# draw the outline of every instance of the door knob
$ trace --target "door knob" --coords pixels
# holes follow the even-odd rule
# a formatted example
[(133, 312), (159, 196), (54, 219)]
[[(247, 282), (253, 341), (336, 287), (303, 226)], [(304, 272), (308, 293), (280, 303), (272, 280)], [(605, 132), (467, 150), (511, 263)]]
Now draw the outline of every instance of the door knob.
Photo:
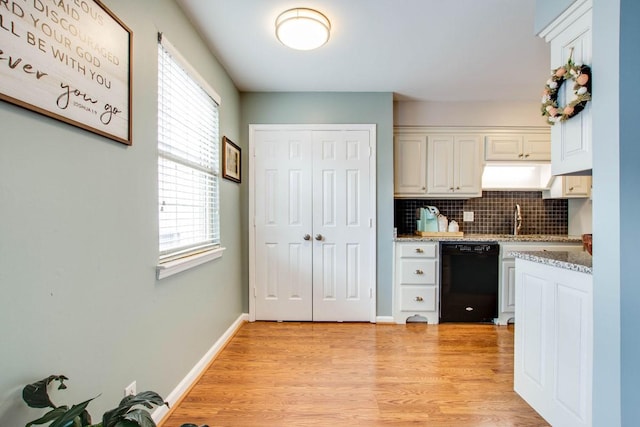
[(319, 241), (323, 240), (323, 236), (321, 234), (317, 234), (315, 237), (315, 240)]
[(305, 234), (303, 238), (305, 241), (309, 241), (311, 238), (312, 237), (308, 234)]

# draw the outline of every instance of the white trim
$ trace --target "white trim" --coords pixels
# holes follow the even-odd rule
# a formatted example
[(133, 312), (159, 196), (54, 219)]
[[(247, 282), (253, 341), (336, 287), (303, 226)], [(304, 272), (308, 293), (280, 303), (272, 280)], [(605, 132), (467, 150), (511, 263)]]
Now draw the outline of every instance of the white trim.
[(372, 281), (371, 287), (372, 291), (369, 322), (376, 323), (377, 291), (377, 196), (377, 172), (376, 168), (377, 138), (377, 124), (249, 124), (249, 130), (249, 225), (249, 321), (255, 321), (255, 288), (256, 284), (255, 269), (256, 246), (255, 237), (255, 190), (254, 186), (255, 180), (255, 164), (254, 160), (255, 154), (255, 132), (263, 130), (302, 131), (330, 131), (363, 130), (369, 132), (369, 142), (371, 150), (370, 161), (371, 219), (374, 225), (371, 229), (371, 258), (374, 262), (370, 264)]
[(369, 165), (370, 183), (370, 222), (373, 226), (370, 229), (370, 247), (371, 251), (370, 256), (370, 276), (372, 279), (371, 287), (372, 291), (370, 310), (370, 322), (375, 324), (377, 311), (377, 220), (377, 130), (377, 126), (374, 124), (366, 126), (369, 133), (370, 159)]
[(184, 57), (169, 41), (164, 33), (158, 32), (158, 41), (173, 57), (176, 61), (202, 88), (220, 107), (221, 104), (221, 97)]
[(395, 324), (395, 321), (393, 316), (377, 316), (376, 319), (376, 323), (381, 324)]
[(572, 23), (587, 12), (592, 9), (592, 0), (577, 0), (555, 19), (538, 33), (538, 37), (542, 38), (547, 42), (549, 42), (568, 27)]
[(160, 264), (156, 266), (158, 280), (166, 278), (186, 270), (216, 259), (221, 258), (226, 248), (220, 247), (205, 252), (199, 253), (172, 261)]
[[(248, 320), (248, 314), (242, 313), (235, 321), (196, 364), (191, 370), (165, 399), (172, 408), (191, 387), (197, 381), (201, 375), (242, 325)], [(159, 423), (169, 412), (169, 408), (165, 405), (157, 408), (152, 415), (154, 422)]]
[(422, 133), (426, 132), (431, 133), (454, 133), (463, 135), (476, 134), (480, 134), (484, 136), (489, 135), (495, 135), (519, 133), (548, 135), (550, 132), (550, 127), (546, 125), (542, 126), (517, 126), (505, 127), (469, 126), (454, 127), (438, 126), (394, 126), (394, 135), (403, 134), (407, 134)]

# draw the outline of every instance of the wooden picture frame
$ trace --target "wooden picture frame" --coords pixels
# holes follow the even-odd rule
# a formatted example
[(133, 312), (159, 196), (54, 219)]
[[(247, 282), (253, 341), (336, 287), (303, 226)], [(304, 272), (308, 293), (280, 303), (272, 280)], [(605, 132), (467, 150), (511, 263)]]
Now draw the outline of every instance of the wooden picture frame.
[(223, 178), (230, 180), (237, 183), (241, 183), (241, 148), (225, 136), (223, 137), (222, 152), (222, 164)]
[(66, 2), (54, 5), (41, 1), (12, 3), (12, 13), (2, 14), (0, 36), (0, 80), (0, 99), (127, 145), (132, 145), (132, 95), (131, 90), (132, 68), (131, 60), (132, 44), (132, 31), (99, 0), (87, 0), (82, 2)]

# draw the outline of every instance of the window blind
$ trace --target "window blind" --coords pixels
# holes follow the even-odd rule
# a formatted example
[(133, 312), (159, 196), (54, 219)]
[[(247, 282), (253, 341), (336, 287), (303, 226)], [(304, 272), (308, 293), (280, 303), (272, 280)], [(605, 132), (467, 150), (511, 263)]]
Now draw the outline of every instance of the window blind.
[(166, 40), (163, 36), (159, 36), (158, 51), (158, 172), (159, 204), (159, 242), (160, 262), (173, 260), (220, 246), (219, 199), (219, 150), (218, 105), (210, 88), (204, 89), (199, 76), (193, 77), (193, 70)]

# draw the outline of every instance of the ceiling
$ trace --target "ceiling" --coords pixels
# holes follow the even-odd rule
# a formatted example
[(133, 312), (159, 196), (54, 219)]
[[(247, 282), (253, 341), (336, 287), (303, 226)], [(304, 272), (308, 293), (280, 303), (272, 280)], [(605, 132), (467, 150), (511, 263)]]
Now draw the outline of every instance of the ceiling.
[[(227, 70), (240, 92), (393, 92), (395, 100), (440, 101), (539, 101), (542, 87), (549, 73), (549, 49), (545, 42), (534, 35), (534, 14), (535, 0), (210, 0), (176, 0), (209, 45), (211, 50)], [(293, 7), (312, 7), (325, 14), (332, 23), (331, 38), (325, 46), (313, 51), (296, 51), (283, 46), (275, 37), (274, 21), (280, 12)]]

